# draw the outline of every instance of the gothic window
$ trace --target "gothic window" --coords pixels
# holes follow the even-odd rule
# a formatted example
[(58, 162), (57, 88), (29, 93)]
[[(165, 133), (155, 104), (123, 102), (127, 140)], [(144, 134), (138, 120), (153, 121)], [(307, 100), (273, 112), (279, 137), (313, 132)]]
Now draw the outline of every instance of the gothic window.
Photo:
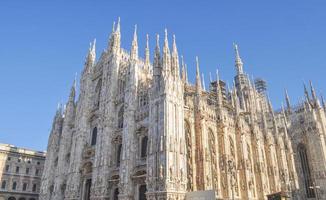
[(235, 149), (233, 140), (230, 136), (229, 138), (230, 146), (230, 152), (233, 158), (235, 158)]
[(66, 184), (63, 184), (61, 187), (61, 194), (65, 194), (66, 186)]
[(119, 144), (117, 148), (117, 167), (121, 166), (120, 165), (121, 158), (122, 144)]
[(146, 185), (143, 185), (139, 186), (139, 195), (137, 196), (139, 196), (138, 200), (146, 200), (147, 198), (146, 199), (146, 194), (147, 190)]
[(113, 193), (113, 200), (118, 200), (119, 190), (120, 189), (116, 188)]
[(118, 113), (118, 128), (123, 128), (123, 123), (124, 117), (123, 119), (124, 111), (124, 106), (122, 105)]
[(123, 78), (125, 77), (121, 77), (118, 82), (118, 93), (120, 94), (124, 94), (125, 86), (125, 82)]
[(26, 168), (26, 174), (29, 174), (29, 168)]
[(191, 131), (189, 123), (186, 120), (185, 123), (185, 129), (186, 143), (187, 161), (187, 191), (192, 191), (193, 187), (193, 172), (192, 155), (192, 142)]
[(92, 179), (87, 179), (85, 185), (84, 198), (82, 199), (86, 200), (90, 200), (90, 196), (91, 190)]
[(142, 91), (141, 93), (140, 91), (139, 98), (139, 107), (142, 107), (147, 105), (148, 103), (148, 95), (146, 91)]
[(91, 142), (91, 146), (92, 146), (96, 145), (97, 137), (97, 127), (94, 127), (92, 133)]
[(18, 167), (20, 166), (16, 166), (16, 173), (19, 173), (20, 168)]
[(16, 200), (16, 198), (14, 197), (9, 197), (8, 200)]
[(51, 185), (49, 189), (50, 194), (51, 196), (54, 190), (54, 185)]
[(305, 145), (301, 143), (301, 144), (298, 145), (298, 150), (300, 158), (302, 170), (303, 175), (304, 179), (306, 194), (307, 194), (307, 198), (315, 198), (315, 194), (314, 190), (309, 187), (313, 186), (312, 181), (311, 173), (310, 169), (309, 162), (307, 154), (307, 151)]
[(95, 105), (98, 109), (100, 102), (101, 89), (102, 85), (102, 79), (99, 79), (96, 86), (95, 91)]
[(12, 190), (16, 190), (17, 186), (17, 182), (13, 182), (12, 189)]
[(10, 166), (8, 165), (6, 165), (5, 170), (7, 173), (9, 170)]
[(6, 187), (6, 181), (4, 179), (1, 184), (1, 189), (5, 189)]
[(141, 145), (141, 158), (145, 158), (147, 155), (147, 148), (148, 138), (149, 137), (145, 136), (142, 138)]

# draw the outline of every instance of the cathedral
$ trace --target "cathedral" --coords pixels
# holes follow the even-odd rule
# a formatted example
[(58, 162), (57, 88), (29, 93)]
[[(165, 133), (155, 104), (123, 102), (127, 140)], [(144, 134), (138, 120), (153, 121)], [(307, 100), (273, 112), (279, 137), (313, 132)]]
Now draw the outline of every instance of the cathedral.
[(309, 88), (303, 86), (304, 97), (298, 105), (291, 105), (289, 97), (285, 91), (285, 107), (275, 111), (267, 95), (266, 82), (262, 79), (252, 80), (244, 70), (238, 47), (234, 44), (235, 54), (235, 77), (231, 87), (216, 74), (209, 82), (207, 89), (200, 73), (200, 61), (196, 57), (196, 76), (194, 85), (188, 81), (187, 66), (178, 52), (174, 35), (170, 47), (166, 29), (162, 48), (157, 34), (153, 63), (150, 59), (149, 40), (148, 34), (144, 59), (138, 56), (137, 26), (135, 29), (130, 51), (121, 48), (120, 20), (113, 27), (106, 50), (96, 60), (95, 41), (91, 44), (80, 79), (78, 99), (76, 95), (76, 79), (71, 89), (68, 101), (64, 106), (59, 106), (54, 118), (48, 143), (47, 154), (40, 191), (40, 200), (181, 200), (190, 199), (189, 195), (198, 192), (213, 191), (214, 199), (225, 200), (264, 200), (271, 194), (284, 193), (289, 199), (326, 199), (326, 107), (322, 98), (318, 98), (311, 83)]

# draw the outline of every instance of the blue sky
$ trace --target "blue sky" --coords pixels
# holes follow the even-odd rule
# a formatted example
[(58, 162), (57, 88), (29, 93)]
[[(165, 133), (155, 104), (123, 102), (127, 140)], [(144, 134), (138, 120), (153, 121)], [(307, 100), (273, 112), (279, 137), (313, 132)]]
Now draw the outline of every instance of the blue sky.
[(35, 0), (31, 1), (1, 1), (0, 6), (0, 113), (0, 142), (45, 151), (57, 103), (66, 101), (75, 73), (81, 72), (89, 44), (93, 39), (97, 38), (97, 52), (98, 56), (107, 46), (107, 40), (112, 28), (112, 23), (120, 15), (122, 28), (122, 47), (130, 49), (134, 24), (138, 24), (139, 51), (143, 56), (146, 32), (150, 35), (150, 45), (152, 51), (155, 43), (154, 37), (155, 33), (163, 34), (167, 27), (171, 42), (172, 34), (176, 34), (179, 53), (183, 55), (188, 66), (190, 80), (194, 80), (195, 68), (195, 55), (199, 56), (201, 71), (205, 73), (208, 82), (208, 73), (219, 69), (222, 78), (231, 82), (235, 72), (233, 42), (238, 43), (245, 71), (255, 77), (262, 77), (268, 81), (269, 94), (275, 108), (279, 108), (283, 99), (284, 88), (287, 88), (293, 104), (303, 96), (303, 81), (312, 80), (318, 93), (326, 92), (326, 50), (326, 19), (326, 1), (296, 1), (292, 0), (260, 1), (195, 1), (102, 1), (48, 1)]

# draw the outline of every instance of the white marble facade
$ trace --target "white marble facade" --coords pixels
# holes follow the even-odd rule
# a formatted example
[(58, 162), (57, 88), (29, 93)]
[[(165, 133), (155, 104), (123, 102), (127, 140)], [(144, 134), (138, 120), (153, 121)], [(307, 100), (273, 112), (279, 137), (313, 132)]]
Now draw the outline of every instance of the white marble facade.
[[(157, 35), (153, 62), (150, 61), (149, 41), (148, 36), (145, 51), (145, 59), (138, 57), (138, 45), (136, 28), (134, 35), (130, 53), (120, 47), (120, 20), (113, 28), (106, 50), (96, 60), (95, 49), (95, 41), (90, 47), (80, 81), (79, 97), (75, 100), (76, 87), (74, 82), (67, 104), (63, 110), (60, 106), (55, 116), (48, 144), (48, 152), (42, 179), (40, 199), (93, 200), (129, 200), (133, 199), (164, 200), (183, 200), (187, 192), (207, 190), (215, 190), (216, 199), (266, 199), (266, 195), (282, 191), (287, 193), (294, 199), (303, 199), (316, 197), (326, 198), (324, 192), (326, 188), (325, 174), (326, 170), (326, 154), (325, 137), (326, 131), (325, 104), (320, 104), (312, 86), (310, 92), (305, 89), (306, 96), (300, 105), (294, 107), (286, 94), (286, 108), (275, 112), (266, 95), (265, 88), (253, 83), (243, 69), (243, 64), (235, 44), (235, 64), (236, 74), (232, 88), (227, 87), (226, 82), (218, 78), (209, 81), (209, 88), (205, 89), (201, 78), (198, 57), (196, 61), (196, 79), (195, 84), (188, 83), (187, 66), (179, 56), (174, 35), (171, 52), (168, 41), (168, 35), (166, 30), (162, 49)], [(310, 186), (320, 186), (320, 189), (311, 189)]]

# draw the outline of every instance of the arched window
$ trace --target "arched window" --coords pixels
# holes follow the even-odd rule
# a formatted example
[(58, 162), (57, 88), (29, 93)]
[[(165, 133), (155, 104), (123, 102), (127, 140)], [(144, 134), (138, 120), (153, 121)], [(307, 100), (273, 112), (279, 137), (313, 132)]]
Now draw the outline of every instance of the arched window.
[(125, 86), (125, 84), (124, 77), (121, 77), (118, 82), (118, 90), (119, 94), (124, 94)]
[(149, 137), (145, 136), (142, 138), (141, 145), (141, 158), (145, 158), (147, 155), (147, 148), (148, 138)]
[(20, 198), (18, 199), (20, 200), (26, 200), (26, 199), (22, 197)]
[(91, 142), (91, 146), (92, 146), (96, 145), (97, 137), (97, 127), (94, 127), (92, 133)]
[(120, 166), (121, 157), (122, 145), (123, 144), (119, 144), (117, 148), (117, 166)]
[(307, 198), (315, 198), (315, 193), (313, 189), (309, 187), (313, 186), (312, 181), (311, 173), (310, 169), (309, 162), (307, 154), (307, 151), (305, 145), (301, 143), (301, 144), (298, 145), (298, 151), (300, 158), (302, 170), (305, 185), (306, 195), (307, 193)]
[(113, 200), (118, 200), (119, 190), (120, 189), (116, 188), (113, 193)]
[(118, 113), (118, 128), (123, 128), (123, 122), (124, 118), (123, 120), (124, 110), (124, 106), (122, 105)]
[(100, 101), (101, 90), (102, 84), (102, 79), (99, 79), (96, 86), (95, 91), (95, 96), (96, 94), (95, 99), (95, 106), (98, 107), (99, 107)]
[(12, 190), (16, 190), (17, 186), (17, 184), (18, 183), (14, 182), (13, 181)]
[(186, 142), (187, 160), (187, 191), (192, 191), (193, 187), (193, 174), (192, 153), (192, 140), (190, 126), (188, 122), (186, 120), (185, 123), (185, 130)]
[(37, 186), (36, 184), (33, 184), (32, 191), (35, 192), (36, 192)]
[(8, 200), (16, 200), (16, 198), (14, 197), (9, 197)]

